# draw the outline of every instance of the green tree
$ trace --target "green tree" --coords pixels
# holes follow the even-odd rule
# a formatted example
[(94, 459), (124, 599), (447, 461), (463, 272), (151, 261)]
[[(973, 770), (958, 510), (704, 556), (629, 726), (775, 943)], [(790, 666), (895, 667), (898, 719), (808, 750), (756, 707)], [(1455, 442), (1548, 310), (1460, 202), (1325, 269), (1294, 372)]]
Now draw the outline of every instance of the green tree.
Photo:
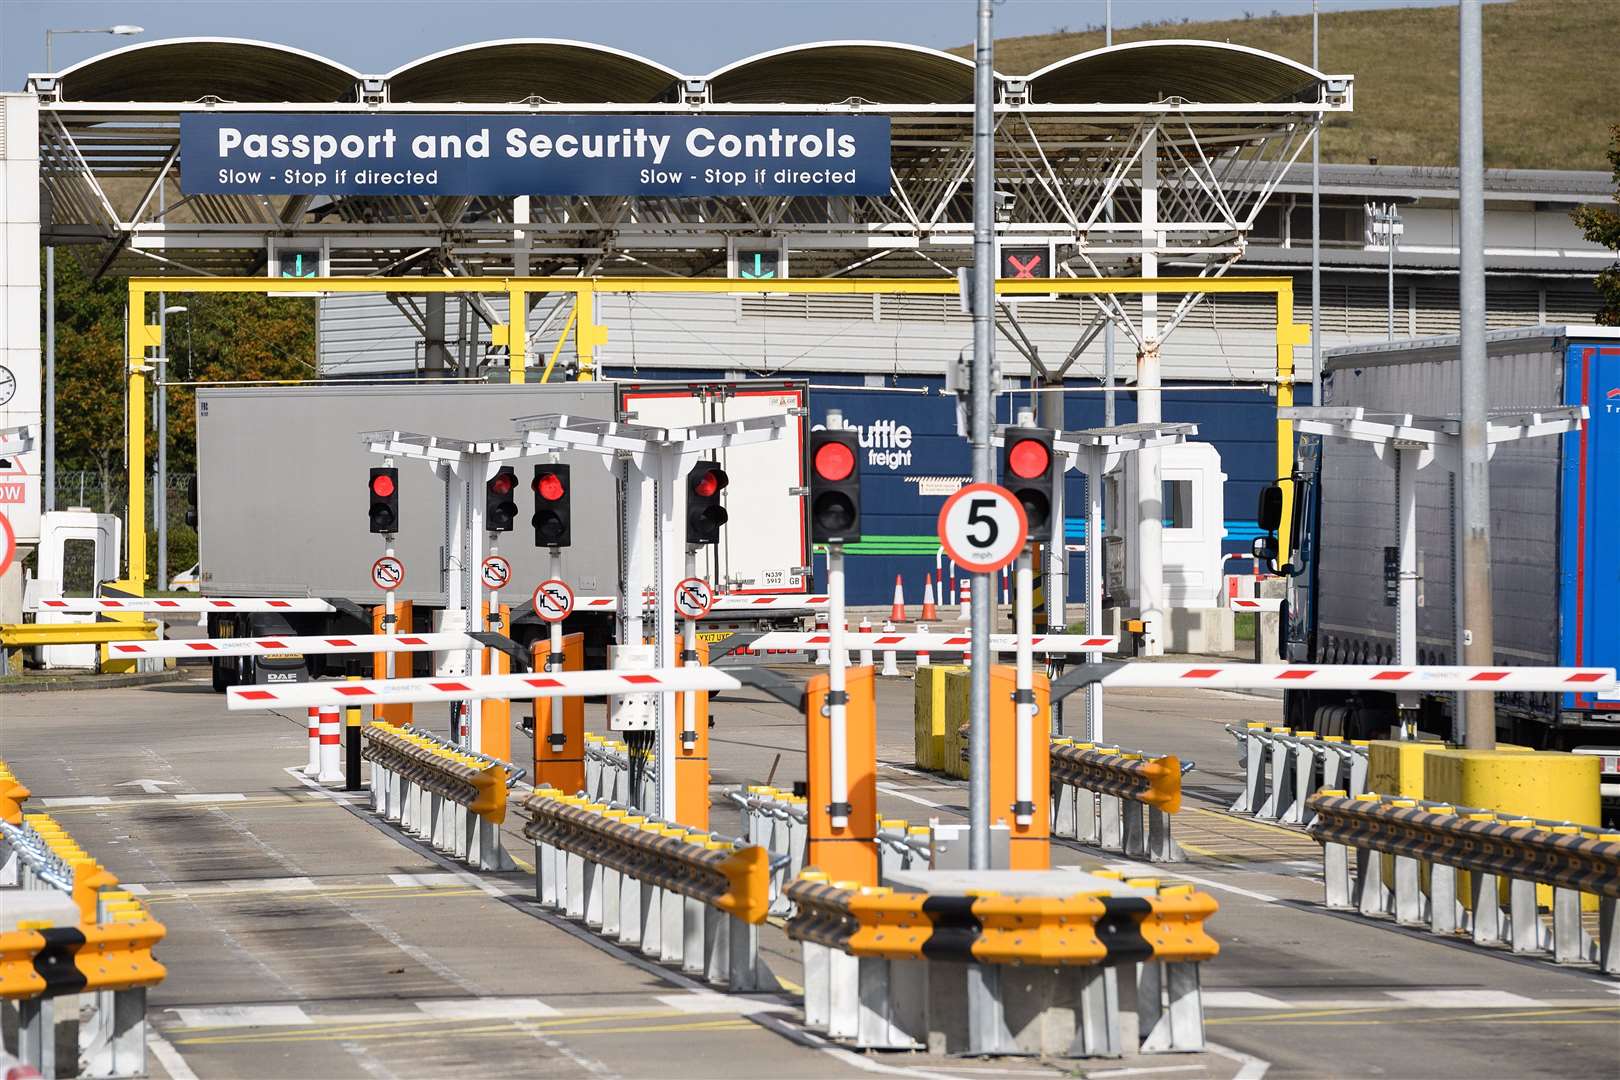
[[(196, 534), (184, 524), (184, 480), (196, 467), (195, 383), (298, 381), (315, 379), (315, 301), (307, 298), (282, 298), (245, 294), (169, 293), (165, 302), (188, 308), (168, 319), (168, 467), (172, 485), (169, 503), (170, 567), (178, 572), (195, 562)], [(57, 258), (57, 456), (59, 477), (85, 471), (98, 477), (109, 511), (123, 512), (127, 497), (125, 470), (126, 383), (124, 379), (126, 286), (122, 278), (91, 281), (74, 258)], [(156, 459), (154, 416), (147, 409), (149, 464)], [(64, 487), (64, 506), (77, 499), (77, 487)], [(153, 296), (145, 318), (157, 321), (157, 297)]]
[[(1593, 283), (1604, 299), (1604, 304), (1597, 317), (1598, 323), (1606, 325), (1620, 325), (1620, 213), (1603, 206), (1583, 206), (1572, 212), (1571, 217), (1581, 229), (1586, 239), (1618, 252), (1616, 261), (1597, 275)], [(1613, 201), (1620, 205), (1620, 123), (1611, 127), (1611, 143), (1607, 155), (1612, 167), (1616, 190)]]

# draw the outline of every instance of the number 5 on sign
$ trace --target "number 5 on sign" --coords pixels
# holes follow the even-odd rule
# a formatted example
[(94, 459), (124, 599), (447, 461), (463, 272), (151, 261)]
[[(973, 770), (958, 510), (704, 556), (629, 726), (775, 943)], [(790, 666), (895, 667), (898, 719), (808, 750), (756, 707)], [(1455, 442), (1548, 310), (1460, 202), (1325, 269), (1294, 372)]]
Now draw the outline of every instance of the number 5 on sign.
[(1027, 518), (1022, 506), (1010, 492), (996, 484), (976, 483), (961, 488), (947, 499), (938, 517), (938, 534), (946, 552), (956, 565), (972, 573), (992, 573), (1011, 563), (1027, 541)]

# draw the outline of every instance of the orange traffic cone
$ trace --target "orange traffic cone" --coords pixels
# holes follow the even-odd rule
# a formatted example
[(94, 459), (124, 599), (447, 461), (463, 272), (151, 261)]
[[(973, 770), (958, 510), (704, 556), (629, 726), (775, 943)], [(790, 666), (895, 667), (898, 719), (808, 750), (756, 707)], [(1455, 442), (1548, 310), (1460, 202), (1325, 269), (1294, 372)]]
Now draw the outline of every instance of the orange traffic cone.
[(891, 613), (889, 617), (890, 621), (899, 623), (907, 620), (905, 608), (901, 575), (897, 573), (895, 582)]
[(927, 575), (920, 617), (920, 621), (925, 622), (937, 621), (938, 617), (934, 587), (933, 575), (931, 573)]

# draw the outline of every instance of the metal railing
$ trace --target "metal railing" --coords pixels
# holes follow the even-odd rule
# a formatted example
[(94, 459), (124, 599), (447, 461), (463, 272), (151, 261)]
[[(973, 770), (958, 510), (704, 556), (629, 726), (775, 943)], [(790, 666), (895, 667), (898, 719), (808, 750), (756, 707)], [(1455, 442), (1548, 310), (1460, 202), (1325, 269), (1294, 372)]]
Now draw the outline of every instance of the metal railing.
[(463, 750), (454, 744), (421, 731), (375, 721), (362, 729), (362, 757), (371, 763), (372, 810), (385, 820), (398, 823), (403, 831), (429, 843), (433, 847), (479, 870), (506, 871), (516, 867), (503, 848), (500, 826), (505, 819), (509, 786), (525, 773), (520, 768), (480, 753)]
[(1244, 774), (1243, 790), (1229, 810), (1287, 824), (1308, 825), (1309, 819), (1308, 796), (1324, 787), (1345, 790), (1354, 797), (1366, 789), (1369, 760), (1369, 741), (1352, 740), (1252, 722), (1242, 727), (1227, 724), (1224, 729), (1237, 740), (1239, 766)]
[(1154, 862), (1179, 862), (1184, 858), (1172, 835), (1172, 815), (1180, 811), (1182, 776), (1196, 767), (1196, 762), (1181, 762), (1178, 758), (1056, 738), (1052, 743), (1050, 753), (1053, 788), (1052, 834)]
[[(150, 953), (167, 931), (130, 892), (117, 889), (118, 879), (92, 859), (49, 814), (10, 812), (28, 793), (0, 762), (0, 781), (11, 804), (0, 817), (0, 964), (0, 998), (15, 1000), (18, 1015), (15, 1054), (43, 1076), (127, 1077), (146, 1073), (146, 989), (164, 979), (167, 970)], [(78, 1024), (77, 1059), (72, 1068), (59, 1060), (58, 1023)], [(55, 1003), (65, 997), (70, 999), (59, 1016)]]
[[(1422, 926), (1447, 937), (1467, 933), (1476, 945), (1508, 946), (1514, 954), (1549, 955), (1559, 964), (1594, 963), (1605, 974), (1620, 975), (1620, 832), (1565, 822), (1546, 822), (1488, 810), (1375, 794), (1349, 795), (1345, 790), (1323, 790), (1307, 800), (1315, 818), (1308, 830), (1323, 846), (1326, 907), (1394, 918), (1399, 925)], [(1590, 935), (1581, 922), (1583, 905), (1597, 907), (1598, 933)], [(1551, 908), (1550, 926), (1541, 911)], [(1386, 869), (1392, 870), (1393, 882), (1385, 882)]]
[(601, 935), (734, 993), (776, 989), (778, 985), (759, 957), (758, 924), (765, 921), (770, 904), (769, 883), (773, 860), (764, 846), (644, 816), (631, 808), (541, 788), (521, 803), (529, 818), (523, 834), (535, 843), (537, 897), (540, 902)]

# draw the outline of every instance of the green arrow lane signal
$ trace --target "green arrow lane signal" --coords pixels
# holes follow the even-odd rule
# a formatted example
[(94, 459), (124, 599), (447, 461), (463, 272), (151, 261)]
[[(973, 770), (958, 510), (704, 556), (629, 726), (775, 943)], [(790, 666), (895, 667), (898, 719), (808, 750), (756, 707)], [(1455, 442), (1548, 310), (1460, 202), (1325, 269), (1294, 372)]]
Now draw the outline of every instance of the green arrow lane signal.
[(751, 272), (747, 269), (740, 269), (739, 274), (742, 279), (771, 279), (776, 277), (775, 268), (767, 269), (762, 264), (763, 253), (755, 252), (753, 256), (753, 268)]
[(282, 266), (281, 277), (314, 277), (318, 275), (318, 266), (305, 273), (304, 266), (304, 252), (296, 252), (294, 256), (293, 270), (289, 273), (284, 262)]

